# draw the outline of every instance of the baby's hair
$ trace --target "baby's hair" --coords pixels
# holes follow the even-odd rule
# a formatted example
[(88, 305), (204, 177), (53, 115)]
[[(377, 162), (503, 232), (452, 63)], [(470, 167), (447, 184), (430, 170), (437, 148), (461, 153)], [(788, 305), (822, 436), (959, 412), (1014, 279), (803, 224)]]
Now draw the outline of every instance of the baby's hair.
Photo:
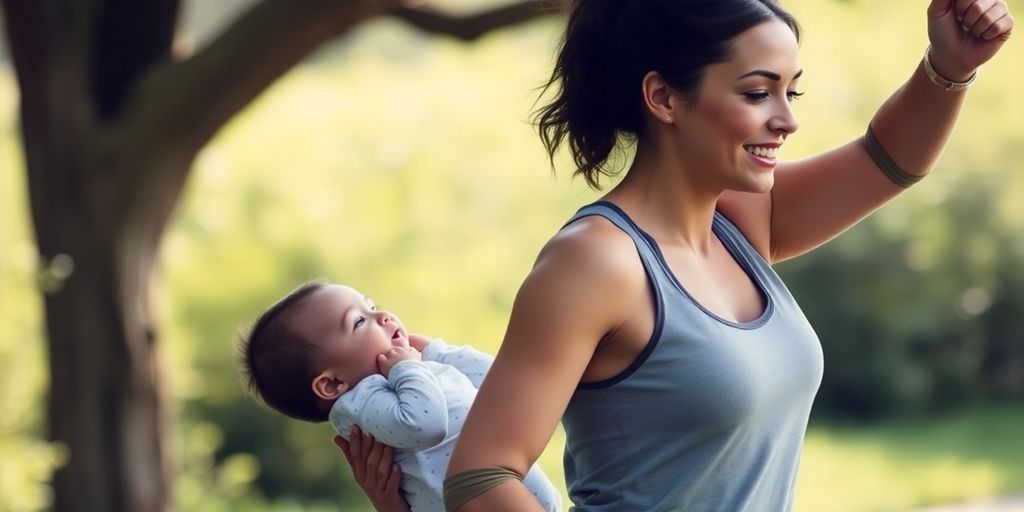
[(295, 308), (306, 298), (326, 285), (325, 280), (317, 279), (303, 284), (271, 306), (258, 317), (248, 335), (240, 335), (239, 346), (243, 381), (250, 392), (272, 408), (290, 417), (311, 422), (327, 421), (329, 412), (322, 407), (319, 399), (312, 391), (310, 384), (319, 371), (317, 347), (312, 340), (305, 339), (293, 326), (290, 320)]

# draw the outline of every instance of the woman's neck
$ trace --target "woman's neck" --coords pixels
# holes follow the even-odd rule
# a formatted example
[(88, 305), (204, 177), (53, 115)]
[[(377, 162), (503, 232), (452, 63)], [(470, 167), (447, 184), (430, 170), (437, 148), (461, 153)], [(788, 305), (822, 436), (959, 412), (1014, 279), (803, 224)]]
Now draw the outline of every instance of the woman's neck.
[(706, 254), (712, 243), (711, 227), (716, 204), (722, 190), (716, 190), (702, 179), (699, 169), (689, 168), (680, 156), (670, 151), (659, 151), (652, 147), (639, 144), (634, 160), (622, 181), (604, 197), (622, 207), (638, 225), (662, 244), (688, 246), (697, 253)]

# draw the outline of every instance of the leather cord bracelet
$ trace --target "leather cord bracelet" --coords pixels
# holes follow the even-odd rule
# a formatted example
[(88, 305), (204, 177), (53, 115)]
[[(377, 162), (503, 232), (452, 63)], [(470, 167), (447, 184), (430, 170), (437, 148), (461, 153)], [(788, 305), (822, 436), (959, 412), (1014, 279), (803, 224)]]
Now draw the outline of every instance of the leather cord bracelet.
[(908, 188), (924, 178), (924, 175), (916, 175), (908, 173), (899, 167), (877, 140), (870, 124), (869, 123), (864, 139), (866, 150), (871, 159), (887, 178), (895, 184), (903, 188)]
[(930, 80), (937, 85), (943, 88), (948, 92), (955, 92), (964, 90), (974, 83), (978, 76), (978, 70), (975, 70), (973, 74), (964, 82), (957, 82), (944, 77), (936, 71), (931, 62), (930, 56), (931, 50), (930, 44), (925, 52), (923, 59), (923, 65), (926, 73)]

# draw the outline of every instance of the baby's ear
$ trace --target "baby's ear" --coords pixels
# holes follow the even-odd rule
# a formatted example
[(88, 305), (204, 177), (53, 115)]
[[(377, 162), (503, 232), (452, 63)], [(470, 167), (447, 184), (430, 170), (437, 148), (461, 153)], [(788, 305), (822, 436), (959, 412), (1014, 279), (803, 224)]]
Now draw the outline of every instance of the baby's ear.
[(315, 376), (312, 382), (312, 390), (315, 395), (322, 399), (329, 400), (335, 400), (343, 394), (349, 389), (348, 383), (337, 378), (332, 372), (325, 371)]

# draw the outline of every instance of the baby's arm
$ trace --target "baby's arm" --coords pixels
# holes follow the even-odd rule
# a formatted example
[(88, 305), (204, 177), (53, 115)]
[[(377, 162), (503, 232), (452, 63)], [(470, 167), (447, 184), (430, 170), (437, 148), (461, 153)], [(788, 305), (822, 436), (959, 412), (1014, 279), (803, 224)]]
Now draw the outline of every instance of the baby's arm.
[(368, 377), (339, 399), (331, 414), (331, 422), (342, 435), (347, 434), (353, 424), (357, 425), (366, 433), (371, 435), (384, 444), (397, 448), (424, 449), (440, 443), (447, 435), (448, 414), (446, 401), (437, 379), (425, 365), (417, 361), (405, 360), (392, 366), (387, 377), (378, 374)]
[(465, 345), (450, 345), (438, 338), (434, 338), (421, 350), (424, 360), (430, 360), (453, 366), (468, 377), (475, 387), (479, 388), (493, 361), (493, 356), (482, 352)]

